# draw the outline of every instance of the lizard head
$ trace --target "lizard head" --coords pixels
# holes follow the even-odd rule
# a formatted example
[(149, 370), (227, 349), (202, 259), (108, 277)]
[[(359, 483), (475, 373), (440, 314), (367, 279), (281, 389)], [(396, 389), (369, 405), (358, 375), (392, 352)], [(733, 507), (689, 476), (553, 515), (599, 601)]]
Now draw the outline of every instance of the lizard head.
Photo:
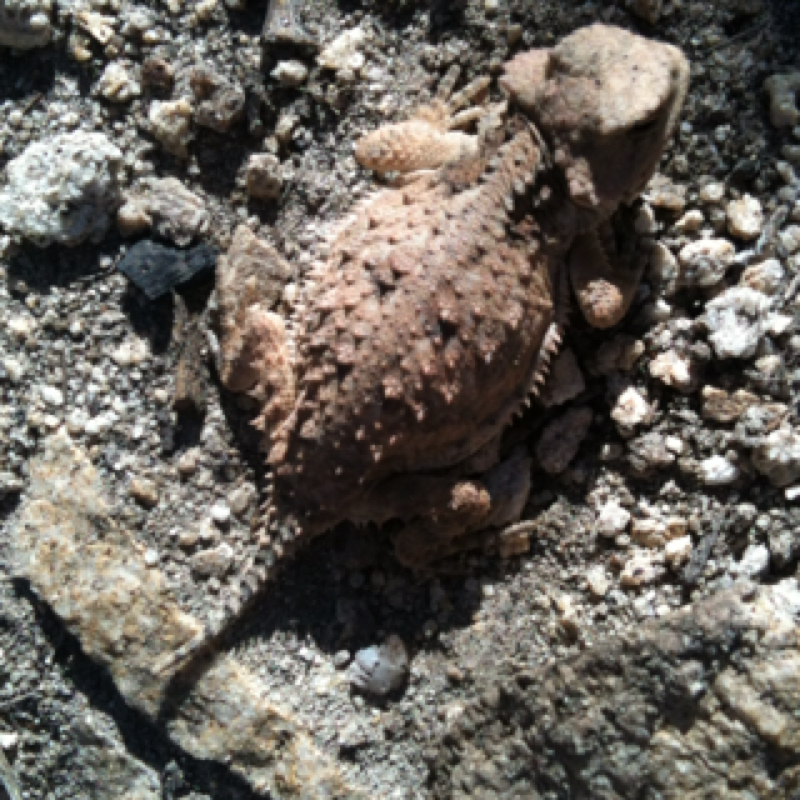
[(574, 32), (552, 49), (523, 53), (509, 62), (500, 84), (509, 97), (533, 120), (552, 149), (554, 162), (563, 172), (571, 201), (597, 221), (608, 218), (621, 203), (632, 203), (653, 174), (676, 123), (688, 86), (689, 64), (677, 47), (645, 39), (620, 28), (598, 24)]

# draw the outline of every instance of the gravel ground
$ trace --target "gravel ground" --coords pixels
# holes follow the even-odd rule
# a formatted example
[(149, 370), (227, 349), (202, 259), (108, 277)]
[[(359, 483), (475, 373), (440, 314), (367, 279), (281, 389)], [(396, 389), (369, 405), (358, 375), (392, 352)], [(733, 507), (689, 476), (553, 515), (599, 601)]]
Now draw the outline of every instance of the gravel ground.
[[(797, 576), (800, 541), (800, 430), (798, 426), (800, 243), (800, 52), (800, 9), (791, 1), (664, 2), (659, 19), (647, 21), (661, 3), (483, 0), (457, 3), (295, 1), (296, 26), (262, 45), (265, 3), (240, 0), (55, 0), (48, 40), (19, 51), (42, 33), (40, 20), (20, 28), (0, 0), (0, 200), (0, 754), (7, 795), (25, 798), (245, 798), (265, 796), (225, 765), (195, 757), (124, 700), (107, 672), (96, 666), (14, 566), (14, 536), (34, 461), (62, 425), (88, 454), (112, 503), (111, 517), (149, 564), (162, 571), (183, 608), (203, 621), (219, 620), (242, 568), (259, 551), (250, 529), (265, 478), (245, 404), (225, 395), (203, 356), (211, 280), (208, 271), (154, 299), (116, 269), (135, 241), (147, 236), (168, 247), (206, 244), (224, 252), (241, 222), (280, 250), (298, 271), (311, 263), (311, 246), (373, 183), (352, 157), (352, 141), (384, 121), (402, 118), (433, 91), (449, 65), (458, 63), (466, 79), (490, 72), (519, 50), (549, 44), (593, 20), (609, 22), (680, 45), (692, 62), (692, 81), (680, 127), (650, 188), (636, 227), (652, 248), (650, 267), (634, 307), (620, 327), (602, 334), (577, 324), (570, 330), (551, 399), (522, 418), (511, 434), (539, 457), (528, 507), (530, 550), (522, 555), (465, 554), (430, 574), (414, 575), (394, 562), (385, 533), (340, 529), (313, 542), (297, 556), (225, 643), (232, 657), (258, 677), (262, 693), (308, 729), (351, 781), (378, 797), (456, 796), (442, 772), (441, 745), (470, 704), (510, 669), (548, 669), (742, 582), (771, 586)], [(380, 644), (390, 635), (400, 636), (412, 659), (406, 682), (379, 699), (353, 690), (346, 671), (359, 649)], [(591, 408), (591, 425), (567, 469), (551, 475), (537, 443), (575, 408)], [(63, 193), (61, 214), (50, 219), (14, 181), (10, 166), (36, 142), (53, 140), (38, 167), (44, 183)], [(75, 157), (92, 179), (76, 200), (66, 169)], [(192, 98), (191, 125), (177, 107), (162, 128), (154, 108)], [(568, 781), (542, 797), (607, 796)], [(772, 774), (798, 767), (800, 746), (795, 743)], [(360, 31), (343, 54), (326, 50), (343, 32)], [(104, 144), (80, 145), (91, 131), (105, 136)], [(785, 89), (766, 79), (793, 74)], [(47, 19), (49, 2), (32, 3)], [(773, 108), (783, 90), (789, 106)]]

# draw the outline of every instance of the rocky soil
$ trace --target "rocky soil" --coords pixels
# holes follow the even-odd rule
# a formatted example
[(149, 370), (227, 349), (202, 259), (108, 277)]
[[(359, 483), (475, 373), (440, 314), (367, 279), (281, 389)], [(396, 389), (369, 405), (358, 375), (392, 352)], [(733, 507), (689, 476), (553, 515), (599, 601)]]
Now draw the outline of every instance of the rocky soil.
[[(463, 2), (258, 0), (0, 0), (0, 642), (0, 796), (18, 800), (373, 796), (384, 798), (470, 797), (563, 798), (800, 798), (800, 422), (797, 415), (800, 380), (800, 8), (791, 0), (556, 2), (548, 0), (467, 0)], [(684, 117), (635, 222), (650, 264), (633, 310), (618, 328), (602, 333), (574, 324), (544, 396), (508, 434), (535, 455), (534, 492), (503, 553), (467, 553), (429, 574), (412, 574), (394, 561), (386, 532), (342, 528), (308, 545), (220, 645), (224, 655), (189, 687), (173, 687), (168, 714), (161, 695), (138, 702), (139, 656), (162, 639), (140, 633), (151, 609), (187, 628), (221, 620), (244, 571), (259, 559), (258, 500), (266, 479), (249, 421), (252, 409), (221, 391), (213, 364), (213, 262), (248, 230), (286, 256), (291, 268), (271, 277), (274, 306), (285, 306), (320, 237), (374, 182), (352, 157), (353, 140), (429, 98), (450, 65), (461, 65), (464, 80), (490, 73), (520, 49), (549, 45), (576, 28), (599, 19), (680, 45), (693, 63)], [(69, 536), (128, 553), (131, 568), (112, 586), (92, 575), (93, 561), (70, 563)], [(116, 617), (93, 602), (131, 579), (138, 588)], [(54, 542), (55, 572), (43, 554), (43, 540)], [(58, 567), (75, 583), (60, 587)]]

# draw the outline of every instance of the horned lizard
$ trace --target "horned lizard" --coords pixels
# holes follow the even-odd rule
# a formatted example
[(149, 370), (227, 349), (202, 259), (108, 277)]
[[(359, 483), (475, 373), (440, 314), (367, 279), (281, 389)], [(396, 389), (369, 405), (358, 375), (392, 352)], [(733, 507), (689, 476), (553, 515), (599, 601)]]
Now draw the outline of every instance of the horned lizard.
[[(634, 200), (652, 174), (677, 119), (688, 82), (688, 63), (676, 48), (646, 40), (617, 28), (597, 25), (575, 32), (551, 50), (534, 50), (510, 60), (500, 81), (505, 100), (490, 104), (484, 79), (453, 95), (454, 76), (448, 77), (438, 98), (406, 122), (382, 128), (358, 142), (355, 155), (365, 167), (401, 174), (394, 184), (358, 206), (328, 241), (328, 255), (306, 275), (290, 319), (266, 310), (267, 271), (244, 259), (221, 259), (218, 270), (219, 371), (226, 388), (254, 396), (273, 484), (266, 503), (263, 560), (250, 571), (222, 629), (249, 604), (283, 555), (299, 542), (345, 520), (379, 523), (396, 517), (407, 525), (394, 538), (397, 556), (416, 567), (519, 517), (530, 487), (530, 468), (525, 452), (503, 453), (499, 437), (541, 383), (571, 302), (569, 285), (590, 325), (613, 326), (627, 312), (640, 277), (635, 267), (607, 256), (614, 243), (606, 228), (614, 212)], [(29, 577), (97, 661), (108, 666), (124, 697), (154, 720), (168, 723), (171, 737), (202, 758), (227, 758), (258, 785), (277, 781), (303, 797), (318, 757), (291, 721), (258, 698), (250, 708), (243, 698), (257, 694), (251, 674), (220, 658), (193, 671), (195, 654), (213, 642), (218, 628), (208, 630), (177, 603), (162, 572), (145, 565), (90, 491), (97, 479), (86, 454), (65, 458), (73, 448), (61, 439), (38, 468), (58, 490), (30, 498), (16, 543), (21, 572)], [(353, 796), (325, 788), (341, 782), (325, 769), (320, 796)], [(199, 675), (199, 689), (190, 693), (183, 682)], [(477, 122), (475, 135), (457, 128)], [(279, 256), (264, 246), (265, 259)], [(475, 98), (484, 105), (464, 109)]]
[[(496, 464), (499, 435), (540, 384), (568, 308), (566, 274), (589, 323), (602, 328), (618, 323), (631, 302), (640, 274), (609, 259), (599, 230), (620, 205), (634, 200), (652, 175), (676, 121), (687, 88), (688, 64), (678, 49), (599, 23), (574, 33), (552, 49), (526, 52), (507, 63), (500, 85), (507, 99), (502, 104), (456, 112), (473, 96), (484, 92), (489, 81), (481, 80), (451, 98), (451, 79), (435, 102), (405, 122), (381, 128), (356, 143), (357, 161), (378, 171), (403, 173), (403, 180), (361, 204), (331, 238), (327, 260), (317, 263), (307, 276), (290, 320), (268, 311), (260, 303), (257, 280), (222, 265), (218, 273), (222, 382), (233, 392), (249, 391), (261, 405), (256, 425), (262, 432), (275, 484), (267, 509), (274, 558), (301, 536), (314, 535), (343, 520), (380, 523), (400, 517), (408, 524), (395, 542), (399, 558), (412, 566), (439, 556), (463, 533), (506, 523), (519, 515), (529, 488), (529, 468), (523, 455)], [(482, 114), (476, 136), (452, 129)]]

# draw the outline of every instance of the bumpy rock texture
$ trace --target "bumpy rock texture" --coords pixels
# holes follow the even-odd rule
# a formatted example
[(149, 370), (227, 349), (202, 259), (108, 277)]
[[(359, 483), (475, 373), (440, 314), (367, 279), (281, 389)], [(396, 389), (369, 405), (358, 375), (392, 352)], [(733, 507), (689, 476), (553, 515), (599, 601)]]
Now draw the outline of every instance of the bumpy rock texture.
[(11, 234), (25, 238), (42, 247), (55, 243), (72, 246), (89, 239), (96, 242), (102, 239), (108, 227), (110, 219), (119, 202), (119, 184), (123, 161), (122, 152), (101, 133), (77, 132), (55, 136), (51, 139), (34, 143), (7, 165), (8, 184), (0, 190), (0, 226)]
[(745, 586), (721, 593), (666, 618), (626, 632), (569, 661), (536, 671), (517, 670), (501, 681), (490, 680), (480, 701), (467, 708), (435, 757), (431, 776), (434, 798), (559, 798), (568, 796), (600, 798), (665, 797), (788, 798), (800, 789), (800, 724), (795, 713), (800, 704), (800, 591), (794, 579), (761, 589)]

